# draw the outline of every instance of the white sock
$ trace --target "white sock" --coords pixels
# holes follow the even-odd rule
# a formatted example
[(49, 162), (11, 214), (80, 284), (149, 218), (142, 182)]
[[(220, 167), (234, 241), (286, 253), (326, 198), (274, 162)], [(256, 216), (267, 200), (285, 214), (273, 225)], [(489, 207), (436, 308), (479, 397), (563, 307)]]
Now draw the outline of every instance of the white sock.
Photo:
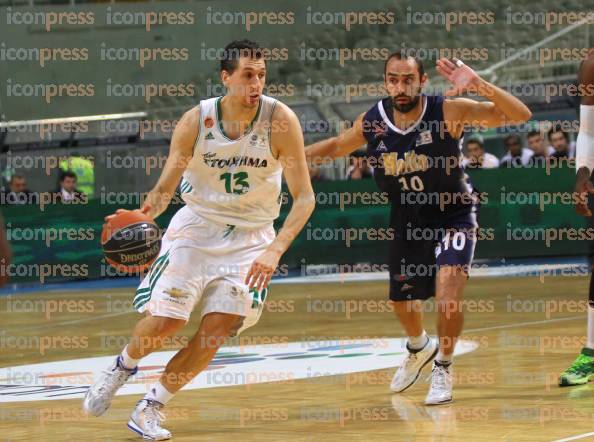
[(144, 399), (157, 401), (164, 405), (171, 399), (173, 398), (174, 394), (169, 392), (159, 381), (153, 385), (149, 391), (145, 396)]
[(424, 329), (422, 334), (418, 336), (409, 336), (408, 339), (408, 344), (409, 348), (415, 350), (419, 350), (423, 348), (427, 343), (429, 338), (428, 337), (425, 330)]
[(124, 368), (131, 370), (135, 368), (137, 366), (140, 359), (135, 359), (130, 356), (127, 351), (127, 346), (122, 350), (121, 357), (121, 362)]
[(453, 360), (453, 354), (447, 355), (446, 355), (441, 351), (443, 350), (439, 350), (437, 355), (435, 359), (438, 362), (447, 365), (451, 364)]
[(586, 347), (590, 349), (594, 349), (594, 308), (590, 306), (588, 306), (587, 336)]

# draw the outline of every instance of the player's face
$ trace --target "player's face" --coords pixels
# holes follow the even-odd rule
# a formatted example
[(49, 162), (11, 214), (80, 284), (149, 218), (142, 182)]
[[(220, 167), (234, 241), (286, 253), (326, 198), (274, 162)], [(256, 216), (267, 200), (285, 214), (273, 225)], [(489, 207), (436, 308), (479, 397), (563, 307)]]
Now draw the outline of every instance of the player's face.
[(535, 135), (528, 138), (528, 145), (529, 147), (535, 154), (540, 155), (544, 154), (544, 141), (541, 135)]
[(224, 70), (222, 73), (222, 79), (223, 83), (227, 89), (228, 95), (236, 99), (239, 104), (250, 108), (258, 106), (264, 88), (266, 75), (266, 67), (265, 62), (262, 58), (240, 57), (237, 68), (230, 74)]
[(398, 112), (407, 113), (414, 109), (420, 101), (420, 95), (427, 76), (420, 77), (418, 67), (415, 60), (412, 57), (405, 60), (391, 59), (387, 66), (385, 74), (385, 85), (388, 92), (393, 101), (394, 107)]
[(563, 151), (563, 150), (567, 149), (568, 145), (564, 135), (562, 132), (553, 132), (550, 137), (551, 145), (557, 150)]

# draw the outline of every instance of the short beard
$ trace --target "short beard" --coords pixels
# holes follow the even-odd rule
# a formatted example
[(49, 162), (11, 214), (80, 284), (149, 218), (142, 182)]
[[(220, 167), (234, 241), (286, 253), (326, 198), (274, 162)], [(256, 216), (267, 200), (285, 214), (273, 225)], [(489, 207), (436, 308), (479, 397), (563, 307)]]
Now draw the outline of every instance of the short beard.
[(398, 112), (403, 113), (407, 113), (413, 110), (417, 105), (418, 104), (421, 97), (420, 95), (415, 96), (417, 97), (412, 98), (410, 102), (406, 104), (402, 105), (397, 102), (395, 96), (392, 100), (393, 104), (393, 106)]

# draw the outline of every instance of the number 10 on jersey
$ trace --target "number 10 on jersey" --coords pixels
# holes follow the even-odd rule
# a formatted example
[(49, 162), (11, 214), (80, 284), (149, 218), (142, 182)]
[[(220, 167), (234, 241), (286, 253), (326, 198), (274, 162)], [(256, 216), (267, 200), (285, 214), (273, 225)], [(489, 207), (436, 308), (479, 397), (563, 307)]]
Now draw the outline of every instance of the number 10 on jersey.
[(414, 191), (424, 191), (424, 186), (422, 181), (419, 176), (414, 175), (407, 180), (407, 176), (403, 176), (398, 179), (399, 183), (401, 184), (404, 191), (408, 191), (412, 189)]

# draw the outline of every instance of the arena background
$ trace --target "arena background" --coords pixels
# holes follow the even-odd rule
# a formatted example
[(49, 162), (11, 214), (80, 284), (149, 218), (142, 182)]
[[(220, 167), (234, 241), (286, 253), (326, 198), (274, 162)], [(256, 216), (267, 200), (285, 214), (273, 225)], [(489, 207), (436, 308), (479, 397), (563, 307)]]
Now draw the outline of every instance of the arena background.
[[(337, 133), (382, 96), (382, 76), (385, 57), (394, 50), (416, 48), (431, 78), (426, 92), (443, 93), (447, 86), (434, 69), (436, 58), (455, 56), (526, 103), (533, 113), (531, 121), (521, 126), (465, 134), (482, 137), (487, 151), (501, 158), (505, 152), (503, 140), (508, 134), (518, 134), (526, 146), (526, 133), (537, 128), (546, 133), (552, 125), (561, 124), (574, 144), (578, 132), (576, 84), (579, 64), (594, 41), (593, 0), (535, 1), (407, 1), (356, 2), (351, 0), (310, 2), (278, 1), (109, 2), (33, 1), (0, 1), (0, 167), (5, 192), (11, 175), (22, 174), (36, 199), (26, 204), (1, 204), (13, 255), (13, 271), (8, 286), (0, 291), (9, 301), (25, 293), (32, 300), (76, 290), (76, 296), (98, 296), (95, 291), (116, 288), (129, 297), (139, 278), (118, 273), (104, 262), (99, 240), (104, 217), (119, 208), (137, 208), (160, 175), (176, 120), (202, 99), (224, 93), (217, 68), (222, 48), (233, 39), (250, 38), (269, 50), (266, 93), (288, 104), (300, 118), (307, 144)], [(484, 233), (476, 249), (475, 275), (492, 277), (476, 284), (494, 296), (533, 294), (536, 299), (585, 299), (588, 273), (585, 218), (576, 215), (571, 197), (576, 166), (571, 161), (543, 167), (504, 168), (468, 171), (478, 189), (489, 196), (482, 206), (480, 222)], [(383, 299), (386, 282), (387, 244), (368, 233), (388, 225), (389, 206), (371, 179), (347, 180), (349, 160), (341, 159), (318, 170), (322, 178), (313, 182), (318, 204), (312, 218), (281, 261), (276, 280), (299, 278), (304, 282), (331, 281), (323, 290), (341, 292), (344, 279), (380, 280), (378, 299)], [(76, 166), (93, 172), (84, 188), (87, 197), (81, 204), (58, 204), (50, 198), (65, 160), (77, 158)], [(27, 348), (15, 349), (2, 344), (2, 366), (16, 365), (18, 355), (28, 362), (48, 360)], [(552, 371), (563, 369), (580, 347), (553, 349), (560, 357)], [(163, 229), (182, 204), (179, 194), (158, 222)], [(292, 203), (284, 187), (283, 207), (275, 226), (280, 227)], [(115, 348), (88, 348), (80, 356), (115, 354)], [(583, 338), (584, 314), (574, 320), (575, 332)], [(17, 319), (35, 327), (39, 316), (23, 314)], [(13, 435), (4, 440), (28, 440), (29, 434), (22, 428)], [(547, 440), (550, 429), (541, 424), (535, 440)], [(285, 295), (300, 300), (314, 292), (297, 290)], [(519, 276), (517, 286), (501, 282), (500, 276)], [(18, 323), (10, 324), (1, 333), (19, 335)], [(373, 427), (351, 434), (364, 441)], [(58, 441), (58, 433), (35, 426), (39, 438), (47, 430)], [(593, 426), (590, 411), (578, 421)], [(3, 419), (14, 427), (21, 423), (5, 414)], [(402, 336), (394, 321), (389, 335)], [(404, 440), (414, 440), (416, 432), (409, 428)], [(533, 400), (541, 402), (544, 390), (540, 387)], [(523, 440), (520, 430), (507, 440)], [(56, 351), (49, 359), (58, 360), (64, 356)], [(544, 274), (555, 282), (542, 285)], [(387, 432), (377, 440), (393, 440)], [(518, 416), (513, 425), (524, 423)], [(477, 430), (471, 438), (481, 439)]]

